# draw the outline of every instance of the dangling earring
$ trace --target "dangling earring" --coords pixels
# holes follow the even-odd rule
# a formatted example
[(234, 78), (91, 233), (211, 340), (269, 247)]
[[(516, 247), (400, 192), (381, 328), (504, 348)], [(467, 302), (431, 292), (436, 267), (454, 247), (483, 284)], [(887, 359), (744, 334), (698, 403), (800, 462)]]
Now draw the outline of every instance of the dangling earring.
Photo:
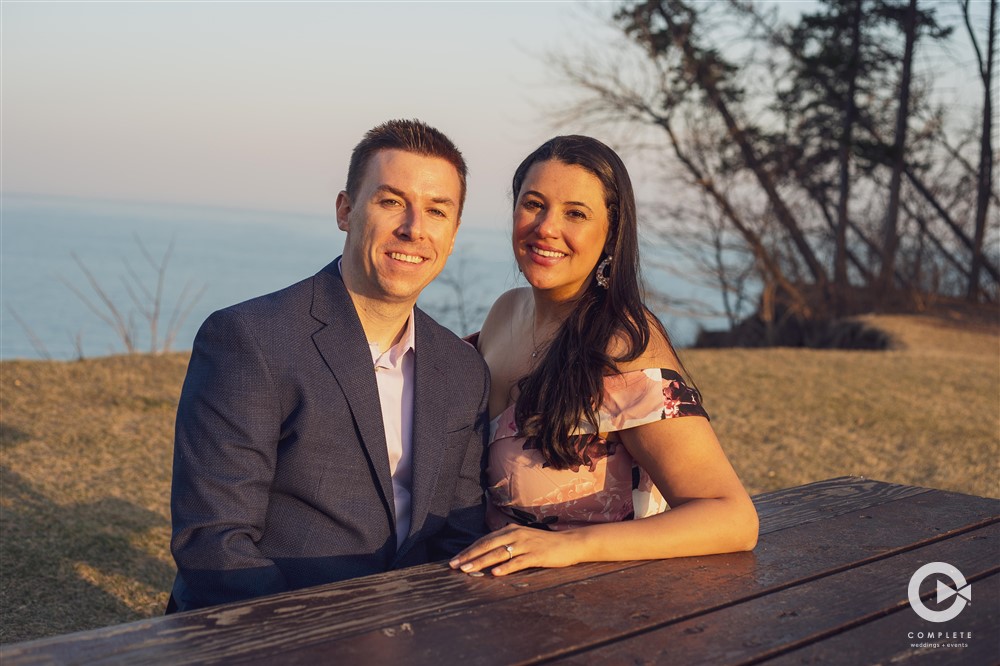
[(610, 284), (610, 268), (612, 261), (610, 253), (597, 267), (595, 277), (598, 284), (604, 289), (608, 289)]

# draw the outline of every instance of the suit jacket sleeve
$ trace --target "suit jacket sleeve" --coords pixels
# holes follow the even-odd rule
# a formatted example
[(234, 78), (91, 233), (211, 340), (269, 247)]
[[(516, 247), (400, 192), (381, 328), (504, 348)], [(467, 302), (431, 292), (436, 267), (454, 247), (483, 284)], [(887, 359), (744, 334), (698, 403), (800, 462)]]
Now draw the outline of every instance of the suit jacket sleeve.
[(482, 363), (483, 392), (479, 402), (476, 421), (468, 444), (458, 480), (456, 484), (451, 509), (445, 527), (433, 539), (429, 550), (430, 560), (451, 558), (486, 533), (485, 514), (484, 478), (486, 463), (486, 447), (489, 435), (488, 403), (490, 388), (490, 375), (477, 352), (477, 360)]
[(275, 469), (281, 421), (281, 409), (275, 383), (261, 349), (237, 311), (222, 310), (209, 317), (196, 337), (177, 413), (171, 504), (173, 529), (171, 545), (181, 583), (178, 604), (186, 610), (283, 591), (288, 587), (276, 564), (261, 553), (257, 545), (263, 531)]

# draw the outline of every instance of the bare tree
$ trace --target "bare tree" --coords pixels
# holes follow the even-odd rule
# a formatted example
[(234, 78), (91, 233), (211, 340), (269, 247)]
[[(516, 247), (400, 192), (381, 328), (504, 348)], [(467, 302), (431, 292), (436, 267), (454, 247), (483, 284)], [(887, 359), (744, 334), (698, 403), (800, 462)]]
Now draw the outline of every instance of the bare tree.
[(467, 299), (468, 289), (473, 282), (467, 274), (467, 262), (465, 257), (458, 257), (450, 260), (445, 270), (435, 279), (436, 283), (447, 287), (454, 296), (454, 300), (447, 304), (433, 307), (436, 316), (440, 318), (448, 317), (450, 312), (456, 317), (460, 335), (467, 335), (473, 333), (475, 328), (483, 319), (491, 304), (478, 302), (470, 304)]
[[(138, 237), (134, 236), (135, 241), (143, 258), (157, 276), (151, 288), (131, 266), (127, 259), (123, 259), (126, 275), (120, 277), (131, 304), (146, 322), (150, 340), (149, 353), (159, 354), (170, 350), (180, 328), (205, 291), (206, 286), (194, 291), (190, 282), (186, 283), (174, 306), (161, 342), (159, 335), (167, 270), (174, 246), (172, 240), (161, 259), (156, 260)], [(135, 311), (125, 312), (114, 300), (79, 256), (71, 252), (73, 259), (85, 277), (96, 299), (90, 297), (74, 284), (63, 278), (62, 282), (78, 297), (85, 306), (112, 329), (128, 354), (138, 353), (138, 337), (135, 322)], [(79, 353), (80, 344), (78, 339), (77, 345)]]
[[(956, 297), (956, 279), (970, 272), (958, 244), (974, 254), (982, 272), (992, 280), (987, 291), (977, 293), (979, 301), (995, 299), (999, 283), (995, 254), (983, 246), (990, 233), (981, 202), (976, 214), (979, 230), (966, 223), (970, 166), (965, 142), (953, 143), (942, 130), (949, 112), (932, 98), (932, 76), (914, 71), (915, 53), (926, 41), (949, 39), (953, 29), (936, 20), (938, 5), (910, 0), (823, 0), (790, 22), (748, 0), (695, 4), (684, 0), (641, 0), (620, 3), (612, 19), (627, 43), (643, 51), (651, 77), (640, 83), (621, 67), (595, 65), (593, 59), (568, 57), (556, 60), (567, 79), (587, 95), (566, 117), (600, 120), (627, 127), (659, 130), (674, 163), (687, 173), (686, 182), (707, 195), (756, 258), (762, 284), (775, 286), (774, 300), (812, 317), (851, 313), (878, 304), (883, 295), (898, 294), (890, 309), (928, 302), (920, 292), (924, 267), (942, 278), (933, 281), (942, 296)], [(980, 202), (998, 201), (984, 167), (977, 170)], [(748, 223), (747, 219), (764, 203), (766, 224)], [(981, 163), (988, 166), (993, 151), (981, 141)], [(752, 42), (752, 48), (733, 55), (739, 41)], [(982, 73), (993, 72), (990, 58), (980, 59)], [(714, 119), (722, 130), (709, 129), (705, 118)], [(706, 251), (713, 252), (711, 239), (704, 238)]]
[(25, 333), (30, 343), (40, 358), (50, 361), (52, 357), (44, 343), (34, 330), (20, 315), (13, 307), (8, 304), (7, 308), (9, 312)]
[(766, 196), (776, 219), (785, 229), (791, 242), (806, 265), (819, 292), (825, 292), (828, 280), (827, 273), (806, 238), (801, 226), (779, 191), (774, 178), (761, 160), (744, 123), (738, 120), (730, 102), (731, 98), (741, 96), (740, 92), (733, 89), (730, 78), (733, 66), (722, 58), (717, 50), (696, 43), (698, 13), (680, 0), (664, 0), (660, 2), (644, 2), (622, 10), (619, 15), (626, 33), (642, 41), (654, 58), (674, 48), (681, 56), (680, 62), (689, 84), (698, 88), (705, 96), (708, 106), (714, 110), (724, 122), (730, 139), (735, 145)]
[(126, 316), (110, 297), (108, 293), (78, 255), (74, 252), (71, 257), (80, 269), (101, 305), (96, 303), (74, 284), (65, 278), (60, 278), (64, 285), (74, 293), (87, 308), (110, 327), (121, 342), (128, 354), (136, 353), (136, 333), (134, 323), (134, 318), (130, 315)]
[[(964, 172), (976, 171), (944, 133), (940, 110), (935, 110), (927, 127), (934, 131), (920, 133), (931, 143), (922, 156), (907, 155), (905, 159), (899, 158), (905, 153), (898, 146), (887, 153), (897, 159), (892, 166), (901, 167), (901, 172), (920, 198), (930, 204), (933, 213), (958, 242), (974, 254), (977, 246), (975, 241), (963, 227), (954, 211), (955, 207), (942, 202), (939, 190), (947, 189), (955, 193), (954, 200), (960, 203), (961, 178), (945, 182), (940, 186), (928, 181), (927, 166), (940, 161), (939, 153), (943, 152), (958, 163)], [(797, 46), (784, 36), (783, 32), (767, 24), (753, 3), (740, 0), (730, 0), (732, 6), (764, 33), (769, 42), (779, 47), (794, 60), (801, 60), (806, 57)], [(888, 145), (878, 124), (868, 115), (860, 114), (857, 123), (868, 135), (874, 146)], [(921, 10), (918, 14), (918, 24), (924, 26), (930, 36), (936, 39), (943, 39), (951, 34), (950, 28), (939, 26), (930, 15)], [(915, 2), (902, 13), (897, 6), (886, 3), (881, 11), (891, 17), (895, 14), (896, 22), (902, 25), (914, 25), (906, 17), (916, 10)], [(979, 247), (978, 259), (982, 268), (992, 280), (993, 287), (1000, 285), (1000, 276), (995, 265)], [(850, 222), (850, 227), (868, 247), (875, 259), (887, 266), (890, 262), (882, 260), (883, 248), (872, 245), (861, 233), (856, 223)], [(898, 192), (895, 197), (890, 196), (890, 204), (886, 209), (885, 216), (896, 215), (903, 199), (896, 187), (889, 185), (889, 190)], [(991, 185), (992, 177), (983, 178), (982, 170), (978, 170), (979, 183), (988, 180), (985, 197), (995, 202), (1000, 201)], [(834, 85), (830, 79), (817, 78), (815, 84), (832, 93)], [(952, 244), (950, 240), (935, 237), (932, 244), (942, 250)], [(929, 222), (925, 217), (918, 226), (922, 233), (927, 232)], [(886, 293), (879, 281), (875, 281), (876, 293)], [(890, 242), (896, 242), (900, 236), (899, 232), (889, 235)], [(910, 81), (910, 73), (901, 74), (901, 82)], [(899, 279), (901, 273), (893, 267), (893, 273), (902, 284), (906, 281)], [(886, 231), (894, 225), (883, 224), (883, 240)], [(951, 169), (941, 168), (938, 173), (948, 173)], [(897, 112), (897, 129), (902, 115)], [(987, 153), (991, 164), (992, 148)], [(980, 292), (980, 296), (990, 300), (989, 296)], [(964, 266), (962, 272), (968, 273), (968, 268)], [(903, 135), (896, 131), (897, 139)], [(910, 42), (911, 49), (916, 42)], [(905, 114), (912, 118), (912, 113)]]

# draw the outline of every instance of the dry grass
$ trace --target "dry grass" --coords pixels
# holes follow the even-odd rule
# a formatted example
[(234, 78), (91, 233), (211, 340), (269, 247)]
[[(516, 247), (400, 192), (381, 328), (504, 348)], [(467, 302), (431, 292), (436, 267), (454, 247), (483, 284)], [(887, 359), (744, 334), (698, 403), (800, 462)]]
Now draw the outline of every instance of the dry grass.
[(907, 484), (933, 487), (984, 496), (1000, 497), (1000, 338), (995, 328), (959, 327), (937, 319), (897, 316), (868, 319), (895, 339), (895, 348), (886, 352), (784, 349), (688, 351), (684, 356), (704, 395), (717, 432), (746, 486), (753, 493), (792, 486), (824, 478), (852, 474)]
[(15, 641), (135, 620), (162, 613), (174, 571), (169, 552), (169, 490), (174, 412), (188, 356), (184, 355), (113, 357), (77, 362), (5, 362), (0, 365), (0, 406), (2, 410), (0, 462), (0, 642)]
[[(187, 358), (183, 353), (159, 357), (113, 357), (77, 362), (0, 362), (0, 463), (0, 642), (18, 641), (139, 619), (162, 613), (174, 570), (169, 554), (169, 483), (174, 412)], [(845, 352), (778, 349), (689, 351), (684, 356), (705, 395), (716, 429), (749, 490), (754, 493), (846, 474), (857, 474), (900, 483), (930, 486), (980, 495), (999, 496), (998, 465), (1000, 458), (1000, 338), (995, 327), (951, 324), (930, 318), (880, 317), (872, 321), (898, 339), (899, 348), (886, 352)]]

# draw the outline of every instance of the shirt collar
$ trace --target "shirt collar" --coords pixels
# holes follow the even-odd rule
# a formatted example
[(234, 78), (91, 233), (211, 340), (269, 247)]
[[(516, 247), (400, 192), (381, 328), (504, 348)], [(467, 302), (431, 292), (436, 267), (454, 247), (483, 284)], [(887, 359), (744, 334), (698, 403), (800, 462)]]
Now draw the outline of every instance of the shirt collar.
[(377, 345), (373, 343), (369, 344), (375, 366), (389, 369), (393, 369), (398, 367), (405, 354), (410, 351), (415, 351), (415, 338), (413, 322), (413, 309), (407, 320), (404, 332), (400, 340), (394, 345), (384, 352), (380, 353)]

